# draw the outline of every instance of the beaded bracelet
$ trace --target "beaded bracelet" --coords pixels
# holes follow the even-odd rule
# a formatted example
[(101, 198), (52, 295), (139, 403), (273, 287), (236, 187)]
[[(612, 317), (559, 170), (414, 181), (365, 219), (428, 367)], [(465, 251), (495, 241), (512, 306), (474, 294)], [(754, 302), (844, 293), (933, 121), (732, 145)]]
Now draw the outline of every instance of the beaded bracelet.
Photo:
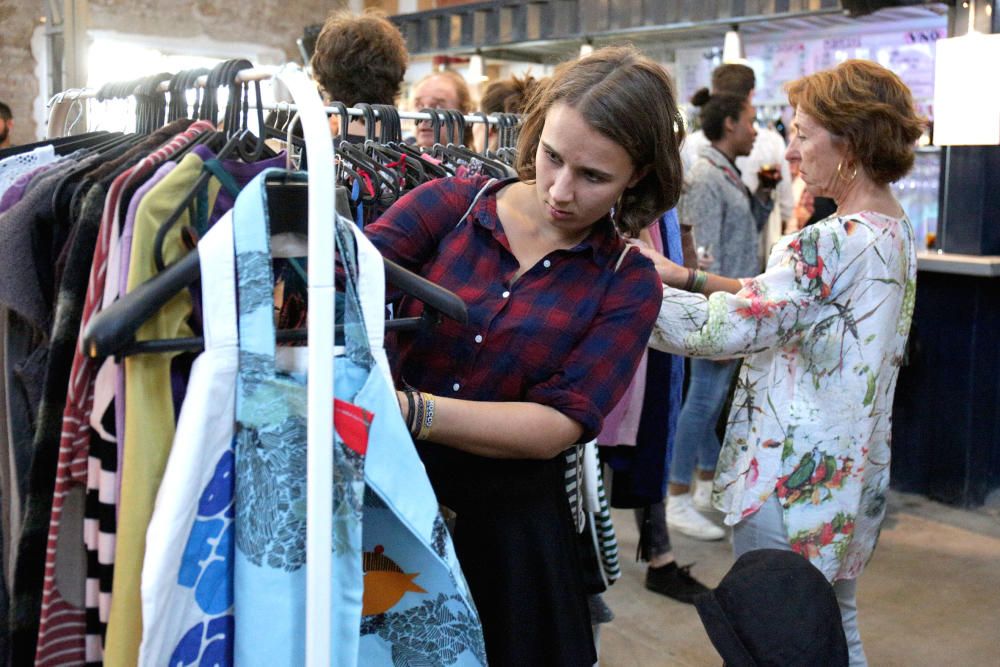
[(414, 429), (413, 425), (415, 417), (415, 406), (414, 391), (410, 389), (403, 390), (407, 400), (406, 426), (409, 432), (413, 435)]
[(435, 401), (436, 397), (434, 395), (421, 392), (420, 394), (422, 403), (424, 407), (421, 421), (419, 423), (419, 430), (415, 437), (419, 440), (425, 440), (429, 439), (432, 429), (435, 412)]

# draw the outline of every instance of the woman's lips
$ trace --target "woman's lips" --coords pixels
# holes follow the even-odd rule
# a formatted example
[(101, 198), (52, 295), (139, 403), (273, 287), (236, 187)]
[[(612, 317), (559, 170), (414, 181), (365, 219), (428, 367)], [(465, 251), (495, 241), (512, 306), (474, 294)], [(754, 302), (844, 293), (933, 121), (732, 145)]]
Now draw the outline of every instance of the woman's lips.
[(550, 205), (547, 205), (550, 215), (555, 219), (563, 220), (569, 218), (573, 215), (569, 212), (555, 208)]

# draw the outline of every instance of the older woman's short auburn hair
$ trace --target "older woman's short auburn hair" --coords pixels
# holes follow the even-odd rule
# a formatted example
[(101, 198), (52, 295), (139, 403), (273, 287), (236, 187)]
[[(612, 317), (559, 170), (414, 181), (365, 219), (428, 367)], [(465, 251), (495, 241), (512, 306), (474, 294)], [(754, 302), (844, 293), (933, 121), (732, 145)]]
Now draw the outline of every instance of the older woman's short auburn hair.
[(682, 165), (679, 148), (684, 136), (683, 122), (677, 107), (673, 83), (665, 70), (632, 46), (602, 48), (579, 60), (560, 65), (551, 77), (538, 83), (527, 103), (518, 142), (515, 169), (523, 180), (534, 181), (536, 154), (548, 110), (555, 104), (565, 104), (579, 112), (591, 127), (623, 147), (638, 170), (648, 167), (648, 173), (632, 188), (625, 190), (616, 209), (615, 223), (623, 234), (634, 237), (664, 212), (676, 205), (683, 184)]
[(848, 60), (836, 67), (801, 78), (786, 85), (790, 104), (808, 115), (833, 135), (846, 143), (850, 155), (874, 182), (881, 184), (891, 183), (903, 177), (913, 167), (915, 143), (925, 127), (925, 120), (916, 113), (911, 92), (896, 74), (874, 62), (862, 60)]

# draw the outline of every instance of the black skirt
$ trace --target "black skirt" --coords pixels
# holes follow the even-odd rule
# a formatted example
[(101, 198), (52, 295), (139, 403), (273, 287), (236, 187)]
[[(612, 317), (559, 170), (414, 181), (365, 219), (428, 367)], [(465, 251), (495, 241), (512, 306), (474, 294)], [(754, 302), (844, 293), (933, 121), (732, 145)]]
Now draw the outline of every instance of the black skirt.
[(583, 578), (583, 568), (565, 488), (563, 456), (547, 461), (486, 459), (430, 443), (420, 443), (418, 448), (440, 502), (456, 512), (454, 539), (456, 551), (482, 621), (488, 661), (492, 667), (556, 666), (590, 667), (597, 661)]

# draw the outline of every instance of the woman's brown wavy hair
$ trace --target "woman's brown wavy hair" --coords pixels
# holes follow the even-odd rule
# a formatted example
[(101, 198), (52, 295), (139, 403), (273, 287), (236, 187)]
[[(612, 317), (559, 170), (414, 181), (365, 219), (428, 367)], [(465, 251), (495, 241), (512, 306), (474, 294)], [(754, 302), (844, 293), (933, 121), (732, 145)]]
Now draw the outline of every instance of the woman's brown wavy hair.
[(518, 155), (515, 167), (521, 180), (534, 181), (536, 152), (547, 113), (554, 104), (565, 104), (579, 112), (591, 127), (623, 147), (638, 171), (649, 166), (648, 173), (633, 187), (625, 190), (616, 211), (616, 222), (621, 232), (634, 237), (665, 211), (675, 206), (681, 192), (683, 177), (679, 148), (684, 136), (683, 123), (677, 107), (673, 83), (663, 67), (643, 55), (632, 46), (602, 48), (583, 58), (559, 66), (551, 77), (540, 82), (528, 101), (518, 141)]

